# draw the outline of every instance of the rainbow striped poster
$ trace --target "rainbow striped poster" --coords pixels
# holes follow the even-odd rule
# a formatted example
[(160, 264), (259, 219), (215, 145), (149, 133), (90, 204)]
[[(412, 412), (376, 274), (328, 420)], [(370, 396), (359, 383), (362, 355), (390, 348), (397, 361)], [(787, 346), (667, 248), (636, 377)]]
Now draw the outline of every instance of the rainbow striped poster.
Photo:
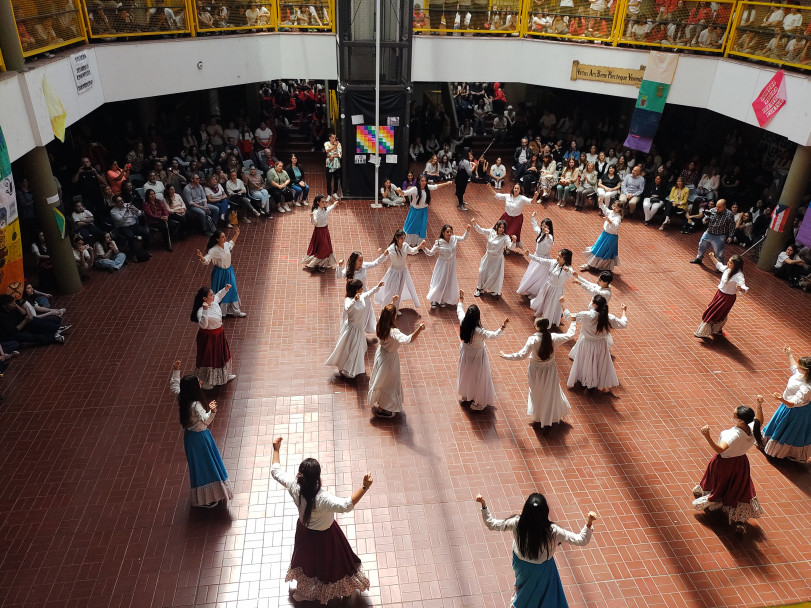
[[(375, 135), (376, 127), (367, 125), (356, 125), (356, 154), (375, 154)], [(379, 126), (379, 152), (381, 155), (394, 153), (394, 127), (390, 126)]]

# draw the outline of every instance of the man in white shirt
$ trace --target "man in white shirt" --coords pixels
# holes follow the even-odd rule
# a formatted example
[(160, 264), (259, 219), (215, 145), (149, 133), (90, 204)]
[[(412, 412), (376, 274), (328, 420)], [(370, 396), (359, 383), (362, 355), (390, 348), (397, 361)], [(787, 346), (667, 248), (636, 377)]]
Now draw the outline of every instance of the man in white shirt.
[(642, 165), (636, 164), (633, 168), (632, 172), (623, 179), (620, 190), (619, 202), (623, 205), (627, 205), (629, 211), (629, 215), (633, 215), (637, 204), (642, 195), (645, 188), (645, 180), (642, 176)]
[(99, 240), (104, 238), (104, 231), (98, 228), (94, 222), (94, 216), (89, 210), (85, 209), (81, 201), (74, 202), (74, 210), (71, 215), (75, 231), (88, 240)]
[(157, 175), (155, 171), (151, 171), (146, 182), (143, 187), (145, 192), (148, 190), (153, 190), (156, 196), (156, 200), (163, 201), (164, 197), (164, 193), (165, 187), (163, 183), (157, 179)]

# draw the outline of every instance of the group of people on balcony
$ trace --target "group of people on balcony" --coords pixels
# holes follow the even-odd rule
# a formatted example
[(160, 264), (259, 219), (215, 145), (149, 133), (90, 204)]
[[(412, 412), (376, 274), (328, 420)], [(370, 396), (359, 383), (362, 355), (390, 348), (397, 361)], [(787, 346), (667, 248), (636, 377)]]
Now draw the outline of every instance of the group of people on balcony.
[(811, 53), (809, 49), (808, 40), (811, 35), (811, 19), (808, 14), (803, 14), (797, 7), (767, 6), (749, 5), (743, 8), (734, 47), (736, 52), (797, 64), (811, 64)]
[(56, 2), (46, 10), (38, 10), (33, 2), (15, 0), (13, 7), (19, 39), (24, 52), (28, 53), (43, 49), (53, 48), (71, 40), (75, 40), (81, 36), (80, 26), (78, 22), (79, 13), (71, 0), (60, 0)]

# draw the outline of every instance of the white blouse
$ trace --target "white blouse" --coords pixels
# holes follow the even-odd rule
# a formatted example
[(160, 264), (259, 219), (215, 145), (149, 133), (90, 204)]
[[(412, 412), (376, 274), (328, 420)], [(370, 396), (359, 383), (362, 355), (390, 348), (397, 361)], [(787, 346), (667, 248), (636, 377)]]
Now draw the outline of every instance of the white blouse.
[(577, 278), (578, 283), (585, 289), (594, 295), (600, 295), (604, 297), (607, 303), (611, 300), (612, 292), (610, 286), (603, 288), (599, 284), (593, 283), (579, 276)]
[(512, 550), (516, 556), (526, 562), (540, 564), (552, 558), (558, 546), (564, 542), (577, 546), (584, 546), (590, 542), (593, 534), (593, 528), (585, 525), (579, 534), (566, 530), (553, 523), (551, 527), (552, 531), (552, 540), (551, 547), (541, 549), (537, 559), (531, 560), (521, 554), (517, 542), (516, 534), (520, 515), (516, 515), (508, 519), (500, 520), (493, 518), (488, 508), (483, 508), (482, 517), (488, 529), (496, 531), (504, 531), (508, 530), (513, 532), (513, 543)]
[[(479, 350), (484, 348), (484, 339), (498, 339), (505, 331), (501, 328), (495, 331), (486, 330), (481, 327), (476, 327), (470, 341), (467, 345), (470, 348)], [(460, 325), (463, 322), (466, 315), (465, 307), (463, 302), (457, 302), (457, 315)]]
[(436, 239), (434, 246), (430, 249), (425, 249), (423, 250), (425, 254), (431, 257), (438, 253), (441, 259), (449, 259), (455, 257), (458, 244), (459, 243), (467, 239), (469, 233), (467, 230), (462, 236), (452, 235), (450, 241), (446, 241), (444, 238)]
[(602, 204), (601, 208), (607, 220), (604, 222), (603, 231), (609, 234), (618, 235), (618, 230), (622, 219), (621, 215), (611, 210), (604, 204)]
[[(363, 262), (361, 268), (355, 270), (352, 278), (360, 280), (365, 286), (367, 279), (367, 270), (377, 267), (387, 257), (385, 253), (380, 255), (377, 259), (371, 262)], [(341, 279), (347, 279), (347, 271), (346, 267), (336, 266), (336, 278)]]
[(200, 328), (210, 330), (219, 329), (222, 325), (222, 321), (223, 317), (221, 308), (219, 303), (228, 291), (224, 288), (214, 295), (214, 301), (209, 305), (207, 309), (201, 306), (197, 312), (198, 323)]
[[(541, 332), (536, 332), (528, 338), (523, 348), (518, 352), (504, 355), (505, 360), (521, 360), (529, 357), (531, 363), (539, 363), (543, 361), (539, 358), (539, 349), (543, 337)], [(574, 337), (576, 330), (576, 322), (571, 322), (569, 327), (566, 333), (550, 333), (554, 348), (564, 343)], [(569, 317), (570, 313), (568, 309), (563, 312), (564, 317)], [(552, 359), (554, 356), (554, 350), (552, 355)]]
[(548, 265), (550, 270), (546, 280), (555, 287), (562, 287), (572, 277), (573, 271), (571, 267), (567, 266), (560, 266), (555, 259), (540, 257), (534, 254), (529, 254), (529, 258), (539, 263)]
[(396, 328), (391, 328), (389, 337), (379, 342), (379, 348), (388, 352), (394, 352), (398, 350), (401, 344), (409, 344), (412, 340), (412, 334), (407, 335)]
[(505, 234), (499, 235), (495, 229), (486, 229), (474, 224), (474, 228), (481, 234), (487, 237), (486, 253), (494, 255), (503, 254), (505, 249), (514, 249), (515, 245), (509, 235)]
[[(199, 401), (195, 401), (191, 404), (190, 417), (190, 424), (184, 429), (194, 432), (199, 432), (203, 431), (213, 422), (215, 415), (215, 411), (206, 411), (203, 405)], [(170, 382), (170, 390), (174, 395), (179, 395), (180, 391), (180, 382), (181, 378), (179, 370), (173, 370)]]
[(212, 262), (217, 266), (224, 269), (230, 268), (232, 264), (231, 257), (231, 252), (234, 247), (234, 243), (231, 241), (226, 241), (222, 248), (218, 245), (212, 246), (202, 260), (204, 265), (207, 265)]
[(413, 255), (419, 252), (418, 247), (413, 247), (404, 242), (400, 250), (398, 251), (395, 244), (389, 245), (388, 250), (392, 269), (404, 269), (406, 266), (407, 255)]
[(724, 264), (720, 262), (716, 262), (716, 267), (718, 270), (723, 272), (720, 282), (718, 286), (718, 290), (727, 295), (736, 295), (738, 289), (745, 293), (750, 289), (745, 285), (745, 281), (743, 273), (739, 271), (734, 275), (730, 277), (731, 270)]
[(497, 193), (495, 197), (504, 199), (505, 203), (505, 211), (509, 217), (516, 217), (521, 215), (525, 206), (531, 203), (531, 199), (521, 194), (514, 198), (512, 194), (506, 193)]
[(333, 203), (333, 204), (325, 208), (318, 207), (312, 211), (312, 215), (309, 221), (314, 224), (316, 228), (324, 227), (328, 225), (328, 218), (329, 214), (335, 207), (338, 203)]
[[(345, 513), (353, 510), (354, 506), (350, 498), (340, 498), (322, 489), (316, 494), (309, 522), (306, 527), (311, 530), (322, 531), (329, 529), (334, 521), (334, 513)], [(280, 463), (273, 463), (271, 470), (271, 477), (286, 488), (298, 508), (300, 522), (307, 507), (307, 501), (301, 497), (299, 484), (296, 476), (281, 470)]]
[(745, 455), (751, 447), (755, 445), (756, 441), (754, 435), (754, 421), (748, 425), (750, 430), (749, 434), (739, 427), (732, 427), (721, 432), (719, 438), (718, 443), (727, 443), (728, 446), (726, 450), (720, 454), (721, 458), (732, 458)]
[[(593, 308), (576, 314), (575, 321), (581, 325), (580, 335), (587, 340), (599, 340), (604, 339), (609, 335), (608, 332), (597, 332), (598, 312)], [(618, 318), (609, 313), (609, 324), (612, 329), (621, 329), (627, 327), (628, 322), (625, 313), (622, 317)]]
[(811, 386), (806, 379), (805, 374), (801, 372), (796, 365), (791, 368), (793, 374), (789, 379), (786, 387), (781, 397), (783, 402), (790, 407), (803, 407), (807, 405), (811, 402)]
[[(541, 240), (536, 240), (536, 246), (535, 255), (544, 258), (549, 258), (549, 253), (553, 246), (554, 242), (554, 238), (552, 234), (547, 234), (546, 237)], [(537, 218), (532, 218), (532, 227), (537, 236), (541, 236), (541, 228), (536, 219)]]
[[(410, 206), (416, 209), (422, 209), (428, 206), (426, 192), (423, 190), (419, 190), (418, 186), (413, 186), (403, 191), (403, 194), (409, 201)], [(438, 186), (435, 184), (427, 184), (426, 187), (429, 190), (436, 190)]]

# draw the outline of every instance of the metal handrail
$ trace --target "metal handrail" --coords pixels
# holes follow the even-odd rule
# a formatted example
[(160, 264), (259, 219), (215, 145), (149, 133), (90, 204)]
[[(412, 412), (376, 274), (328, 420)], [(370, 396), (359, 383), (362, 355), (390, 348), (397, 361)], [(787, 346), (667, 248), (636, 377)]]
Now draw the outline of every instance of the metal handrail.
[[(47, 52), (88, 40), (81, 12), (81, 0), (79, 6), (74, 9), (33, 14), (26, 14), (20, 17), (15, 11), (15, 20), (23, 58)], [(73, 23), (68, 24), (58, 23), (55, 29), (53, 19), (73, 14)], [(35, 33), (39, 29), (42, 33), (41, 38), (45, 38), (44, 43), (37, 43)], [(31, 8), (33, 4), (27, 4), (25, 8)], [(59, 37), (67, 33), (72, 35)]]

